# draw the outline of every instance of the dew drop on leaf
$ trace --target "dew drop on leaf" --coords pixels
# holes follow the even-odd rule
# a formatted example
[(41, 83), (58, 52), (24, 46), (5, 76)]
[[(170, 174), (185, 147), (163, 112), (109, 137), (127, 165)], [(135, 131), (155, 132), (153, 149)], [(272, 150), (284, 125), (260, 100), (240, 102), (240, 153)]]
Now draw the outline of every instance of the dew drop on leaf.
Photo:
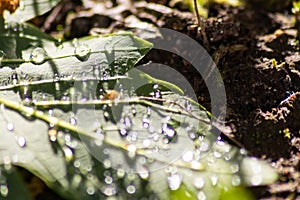
[(106, 184), (112, 184), (113, 182), (113, 178), (110, 176), (106, 176), (104, 180)]
[(64, 147), (63, 150), (65, 157), (66, 161), (68, 162), (72, 160), (74, 158), (73, 153), (71, 149), (67, 147)]
[(212, 185), (215, 186), (217, 185), (219, 179), (218, 175), (214, 174), (212, 175), (210, 176), (212, 177), (210, 177)]
[(102, 76), (102, 80), (105, 81), (109, 80), (108, 79), (108, 74), (105, 72), (103, 72)]
[(186, 100), (185, 104), (185, 108), (187, 111), (191, 111), (192, 106), (190, 101), (188, 100)]
[(222, 156), (222, 154), (217, 150), (216, 149), (213, 153), (214, 157), (219, 158), (223, 157)]
[(150, 120), (148, 118), (144, 118), (142, 119), (143, 125), (144, 128), (148, 128), (150, 124)]
[(139, 169), (138, 167), (138, 173), (141, 178), (146, 180), (147, 179), (148, 179), (150, 174), (149, 170), (144, 167), (140, 167)]
[(82, 177), (78, 174), (74, 174), (73, 178), (72, 179), (72, 187), (77, 188), (81, 182), (82, 181)]
[(196, 177), (194, 180), (193, 185), (194, 183), (194, 186), (198, 189), (202, 189), (203, 188), (205, 184), (205, 180), (201, 177)]
[(135, 145), (131, 144), (127, 146), (127, 150), (130, 152), (131, 152), (135, 153), (137, 149), (137, 147)]
[(77, 59), (81, 61), (83, 61), (87, 60), (89, 56), (91, 51), (90, 47), (86, 44), (78, 44), (75, 48), (74, 53)]
[(108, 185), (110, 186), (105, 186), (103, 189), (103, 193), (107, 196), (114, 196), (116, 193), (116, 189), (114, 185)]
[(125, 175), (125, 171), (122, 169), (118, 169), (117, 171), (117, 175), (119, 178), (123, 178)]
[(75, 125), (76, 125), (76, 118), (75, 117), (71, 117), (70, 120), (70, 124)]
[(261, 184), (262, 180), (262, 176), (260, 175), (255, 175), (250, 178), (250, 182), (252, 186), (257, 186)]
[(12, 122), (9, 122), (7, 125), (8, 132), (9, 131), (13, 131), (14, 130), (14, 126)]
[(134, 105), (133, 105), (131, 109), (131, 114), (132, 112), (133, 116), (136, 116), (136, 109)]
[(95, 191), (95, 190), (94, 186), (88, 186), (86, 189), (87, 194), (90, 195), (94, 195)]
[(12, 73), (11, 77), (12, 81), (13, 86), (14, 85), (18, 84), (19, 80), (18, 82), (18, 76), (16, 71), (14, 70)]
[(48, 130), (48, 134), (50, 141), (55, 142), (57, 139), (57, 130), (54, 128), (49, 128)]
[(171, 190), (177, 190), (181, 185), (182, 178), (181, 177), (178, 173), (173, 173), (175, 174), (172, 174), (169, 176), (167, 178), (168, 185)]
[(184, 162), (191, 162), (193, 160), (193, 156), (194, 156), (192, 151), (188, 150), (190, 151), (187, 151), (183, 154), (182, 159)]
[(207, 198), (204, 192), (203, 191), (199, 191), (197, 194), (197, 200), (206, 200)]
[(239, 186), (241, 184), (241, 180), (240, 176), (235, 174), (235, 176), (234, 174), (231, 178), (231, 182), (233, 186)]
[(103, 162), (103, 164), (106, 169), (111, 168), (112, 163), (111, 162), (109, 159), (105, 159)]
[(124, 137), (128, 135), (127, 129), (123, 127), (120, 127), (119, 129), (119, 133), (121, 137)]
[(131, 128), (132, 124), (132, 121), (130, 117), (129, 116), (125, 116), (123, 119), (123, 122), (126, 128)]
[(143, 142), (143, 146), (146, 148), (150, 146), (151, 144), (151, 143), (150, 139), (144, 139)]
[(31, 51), (30, 58), (32, 62), (32, 63), (37, 64), (43, 64), (45, 62), (47, 55), (46, 51), (42, 48), (41, 47), (37, 47), (35, 48)]
[(75, 168), (79, 168), (81, 166), (81, 162), (79, 160), (75, 160), (73, 164)]
[(25, 147), (26, 145), (26, 140), (23, 136), (19, 136), (18, 138), (17, 136), (17, 142), (20, 147)]
[(9, 191), (7, 185), (5, 184), (1, 185), (0, 186), (0, 192), (2, 197), (7, 197)]
[(201, 152), (205, 152), (209, 150), (210, 145), (209, 145), (208, 141), (203, 141), (200, 146), (199, 149)]
[(104, 111), (103, 115), (104, 115), (105, 120), (108, 121), (110, 116), (109, 112), (108, 111)]
[(237, 164), (231, 164), (230, 167), (231, 172), (233, 173), (237, 173), (239, 170), (239, 165)]
[(127, 185), (126, 191), (130, 194), (134, 194), (136, 191), (136, 189), (134, 185), (129, 185), (128, 187)]

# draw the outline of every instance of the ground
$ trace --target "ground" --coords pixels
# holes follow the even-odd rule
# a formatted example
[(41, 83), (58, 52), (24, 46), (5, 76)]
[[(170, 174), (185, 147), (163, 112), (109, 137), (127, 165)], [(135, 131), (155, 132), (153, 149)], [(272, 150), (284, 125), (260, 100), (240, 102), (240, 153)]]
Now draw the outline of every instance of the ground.
[[(207, 42), (200, 33), (195, 16), (182, 1), (174, 5), (174, 1), (165, 0), (131, 1), (127, 0), (115, 1), (106, 0), (102, 5), (95, 6), (97, 1), (87, 0), (83, 3), (79, 0), (63, 0), (54, 10), (41, 17), (31, 20), (43, 30), (57, 37), (63, 36), (67, 39), (94, 34), (111, 33), (120, 30), (134, 30), (131, 26), (135, 23), (146, 22), (152, 26), (170, 28), (186, 34), (203, 45), (214, 60), (222, 75), (226, 90), (227, 100), (227, 110), (226, 125), (231, 127), (233, 131), (231, 135), (223, 135), (224, 139), (234, 144), (232, 137), (248, 150), (249, 154), (269, 160), (280, 175), (280, 179), (275, 183), (267, 187), (251, 188), (257, 199), (300, 199), (300, 176), (299, 172), (300, 144), (299, 132), (300, 128), (300, 71), (300, 62), (298, 34), (293, 22), (294, 18), (291, 12), (291, 5), (277, 6), (276, 11), (253, 5), (252, 6), (234, 7), (212, 3), (208, 6), (209, 14), (208, 19), (203, 19)], [(189, 80), (197, 95), (199, 102), (209, 109), (210, 105), (209, 93), (201, 77), (191, 65), (180, 58), (164, 51), (152, 50), (140, 63), (155, 62), (164, 63), (180, 72)], [(45, 199), (45, 195), (41, 192), (36, 195), (37, 199)]]

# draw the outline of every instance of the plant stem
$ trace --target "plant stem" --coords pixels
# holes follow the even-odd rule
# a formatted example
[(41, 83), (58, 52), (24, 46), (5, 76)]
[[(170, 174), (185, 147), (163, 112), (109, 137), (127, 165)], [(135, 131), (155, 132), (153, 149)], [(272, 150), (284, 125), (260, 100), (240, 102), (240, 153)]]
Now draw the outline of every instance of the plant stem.
[(202, 37), (203, 43), (203, 45), (205, 49), (209, 49), (209, 41), (208, 41), (205, 29), (205, 25), (201, 18), (200, 14), (199, 13), (198, 7), (197, 0), (193, 0), (194, 4), (194, 7), (197, 19), (199, 31)]

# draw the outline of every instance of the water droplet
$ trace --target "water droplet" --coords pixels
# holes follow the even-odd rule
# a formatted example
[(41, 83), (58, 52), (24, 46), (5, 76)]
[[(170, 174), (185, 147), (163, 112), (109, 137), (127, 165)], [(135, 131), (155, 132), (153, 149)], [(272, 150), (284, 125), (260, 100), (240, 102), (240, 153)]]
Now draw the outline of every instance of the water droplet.
[(125, 175), (125, 170), (121, 169), (118, 169), (117, 171), (117, 175), (119, 178), (123, 178)]
[(2, 185), (1, 184), (0, 189), (1, 196), (6, 197), (7, 197), (9, 191), (7, 185)]
[(48, 133), (48, 134), (50, 141), (55, 142), (57, 139), (57, 130), (54, 128), (49, 128)]
[(21, 147), (25, 147), (26, 145), (26, 140), (23, 136), (19, 136), (18, 138), (17, 136), (17, 141), (19, 146)]
[(185, 105), (185, 107), (187, 111), (191, 111), (192, 106), (190, 101), (188, 100), (186, 100)]
[(95, 191), (95, 190), (94, 186), (88, 186), (86, 190), (87, 194), (90, 195), (94, 195)]
[(144, 128), (148, 128), (150, 124), (150, 120), (147, 118), (143, 118), (142, 122), (143, 120), (143, 126)]
[(171, 190), (177, 190), (181, 185), (182, 178), (181, 177), (179, 174), (175, 173), (176, 174), (173, 174), (167, 177), (168, 185)]
[(255, 175), (250, 178), (250, 182), (252, 185), (253, 186), (257, 186), (261, 184), (262, 180), (262, 176), (260, 175)]
[(12, 169), (12, 162), (11, 164), (12, 161), (10, 156), (6, 156), (3, 158), (4, 168), (6, 171), (11, 171)]
[(191, 162), (191, 165), (192, 169), (198, 170), (202, 170), (206, 168), (204, 166), (201, 162), (194, 160)]
[(150, 174), (149, 170), (144, 167), (140, 167), (139, 169), (138, 167), (138, 172), (139, 176), (143, 179), (148, 179)]
[(108, 80), (108, 76), (107, 72), (103, 72), (102, 75), (102, 79), (103, 81), (107, 81)]
[(72, 183), (71, 183), (73, 188), (77, 188), (81, 182), (82, 181), (82, 177), (78, 174), (74, 174), (73, 178), (72, 179)]
[(7, 125), (8, 132), (9, 131), (13, 131), (14, 130), (14, 126), (12, 122), (9, 122)]
[(239, 170), (239, 165), (237, 164), (232, 164), (230, 167), (232, 173), (237, 173)]
[(184, 162), (190, 162), (194, 159), (193, 158), (194, 155), (192, 151), (187, 151), (183, 154), (182, 159)]
[(222, 156), (222, 154), (217, 150), (216, 149), (213, 153), (214, 157), (219, 158), (223, 157)]
[(136, 189), (134, 185), (129, 185), (126, 190), (129, 194), (134, 194), (136, 191)]
[(153, 90), (156, 90), (160, 87), (159, 86), (156, 82), (153, 86)]
[(150, 146), (151, 144), (151, 143), (150, 139), (147, 139), (143, 140), (143, 144), (145, 148), (146, 146), (146, 148)]
[(128, 135), (128, 132), (126, 128), (122, 127), (119, 128), (119, 133), (121, 137), (124, 137)]
[(76, 160), (75, 160), (73, 164), (75, 168), (79, 168), (81, 165), (80, 161)]
[(103, 164), (106, 169), (110, 168), (112, 164), (110, 160), (109, 159), (105, 159), (103, 162)]
[(63, 150), (65, 157), (65, 158), (67, 162), (71, 161), (74, 157), (73, 155), (73, 151), (69, 148), (68, 147), (64, 147)]
[(80, 44), (76, 46), (75, 49), (74, 53), (77, 59), (81, 61), (83, 61), (87, 60), (89, 56), (91, 51), (90, 47), (86, 44)]
[(70, 120), (70, 124), (75, 125), (76, 125), (76, 121), (77, 122), (75, 117), (71, 117)]
[(85, 170), (88, 172), (91, 172), (93, 168), (91, 163), (87, 163), (85, 166)]
[(231, 182), (233, 186), (239, 186), (241, 183), (241, 179), (239, 175), (233, 175), (231, 179)]
[(113, 178), (110, 176), (106, 176), (105, 179), (105, 183), (108, 184), (112, 184), (113, 182)]
[(131, 128), (132, 124), (132, 121), (130, 117), (129, 116), (125, 116), (123, 119), (123, 123), (126, 127), (127, 128)]
[(104, 111), (103, 115), (104, 115), (105, 120), (108, 121), (110, 116), (109, 112), (105, 111)]
[(197, 194), (197, 200), (206, 200), (207, 198), (203, 191), (199, 191)]
[(136, 153), (137, 147), (135, 145), (131, 144), (127, 146), (128, 154), (128, 155), (130, 158), (134, 158)]
[(102, 191), (106, 196), (114, 196), (116, 193), (116, 189), (114, 185), (108, 185), (110, 186), (105, 186)]
[(217, 185), (219, 178), (216, 174), (214, 174), (210, 177), (212, 185), (215, 186)]
[(136, 117), (136, 109), (134, 105), (133, 105), (131, 109), (131, 111), (134, 117), (135, 115)]
[(195, 140), (197, 136), (195, 132), (188, 132), (189, 137), (191, 140)]
[(40, 47), (36, 47), (38, 48), (34, 48), (31, 52), (30, 58), (32, 62), (32, 63), (37, 64), (43, 64), (46, 60), (47, 55), (46, 51), (42, 48)]
[(197, 177), (193, 180), (195, 181), (193, 182), (195, 187), (198, 189), (202, 189), (203, 188), (205, 184), (205, 180), (201, 177)]
[(208, 141), (205, 141), (201, 142), (199, 149), (201, 152), (205, 152), (208, 151), (210, 146)]
[(13, 86), (14, 85), (18, 84), (19, 80), (18, 82), (18, 76), (16, 71), (14, 70), (12, 73), (11, 77), (12, 81)]

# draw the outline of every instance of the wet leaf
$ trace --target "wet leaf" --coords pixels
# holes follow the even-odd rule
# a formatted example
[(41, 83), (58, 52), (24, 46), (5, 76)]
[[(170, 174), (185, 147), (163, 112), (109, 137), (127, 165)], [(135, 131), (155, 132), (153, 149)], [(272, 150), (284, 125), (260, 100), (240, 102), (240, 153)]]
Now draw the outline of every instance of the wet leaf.
[(14, 165), (23, 167), (40, 177), (50, 187), (64, 197), (70, 199), (104, 199), (110, 197), (121, 199), (133, 199), (150, 198), (169, 199), (173, 197), (184, 199), (218, 199), (224, 196), (224, 191), (239, 191), (236, 187), (254, 186), (272, 183), (277, 179), (276, 174), (269, 165), (262, 161), (247, 156), (246, 152), (218, 139), (218, 136), (214, 134), (209, 113), (197, 103), (182, 95), (182, 90), (176, 86), (161, 80), (155, 79), (132, 67), (151, 49), (153, 45), (128, 33), (97, 37), (90, 37), (78, 39), (58, 45), (49, 39), (41, 40), (34, 45), (34, 39), (29, 41), (29, 46), (19, 51), (20, 55), (4, 57), (1, 64), (0, 75), (0, 127), (2, 131), (0, 143), (0, 162), (6, 169)]

